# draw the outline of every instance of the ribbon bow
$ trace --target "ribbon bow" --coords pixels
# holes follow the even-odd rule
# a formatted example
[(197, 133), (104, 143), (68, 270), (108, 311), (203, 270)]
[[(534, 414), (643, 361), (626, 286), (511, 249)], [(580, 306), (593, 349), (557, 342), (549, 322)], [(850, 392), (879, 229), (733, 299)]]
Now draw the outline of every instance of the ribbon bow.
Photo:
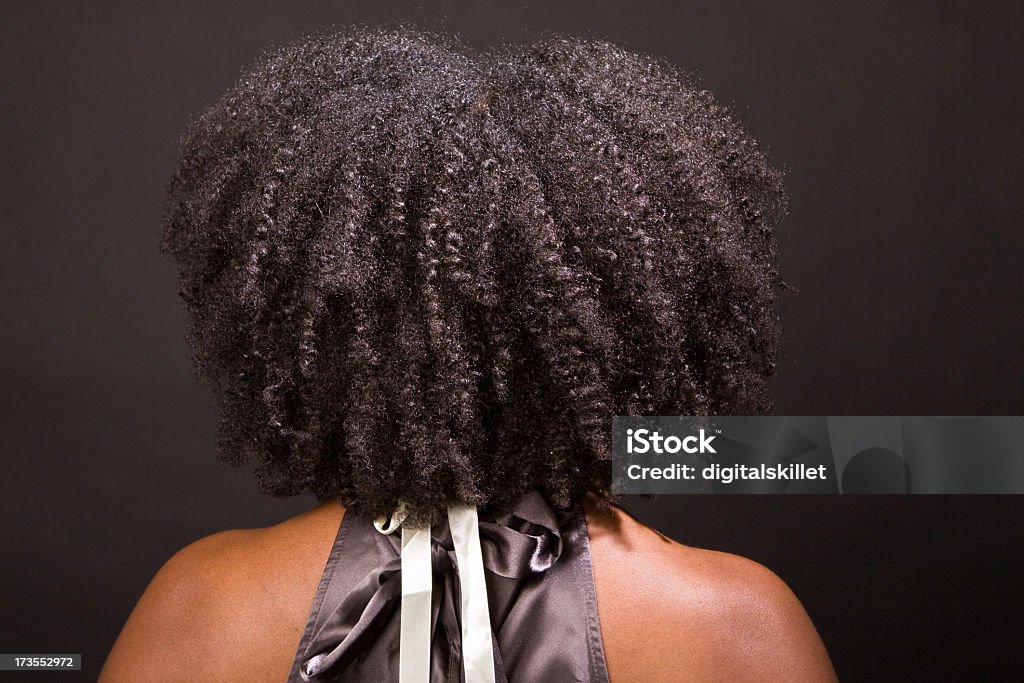
[[(448, 506), (447, 529), (439, 524), (436, 535), (427, 527), (406, 525), (403, 505), (387, 520), (379, 517), (374, 523), (381, 539), (389, 539), (401, 527), (400, 549), (394, 541), (384, 541), (386, 562), (366, 576), (332, 612), (313, 636), (299, 670), (303, 680), (331, 680), (373, 646), (394, 647), (393, 643), (376, 643), (392, 620), (399, 602), (398, 666), (399, 683), (426, 683), (434, 670), (437, 679), (459, 678), (451, 668), (460, 654), (465, 683), (500, 683), (506, 681), (499, 653), (492, 638), (492, 624), (499, 626), (513, 601), (520, 581), (544, 572), (558, 560), (562, 541), (557, 521), (539, 494), (532, 492), (525, 495), (510, 513), (481, 519), (476, 508), (458, 503)], [(490, 586), (485, 581), (485, 569), (491, 576)], [(461, 619), (456, 615), (455, 604), (459, 603)]]

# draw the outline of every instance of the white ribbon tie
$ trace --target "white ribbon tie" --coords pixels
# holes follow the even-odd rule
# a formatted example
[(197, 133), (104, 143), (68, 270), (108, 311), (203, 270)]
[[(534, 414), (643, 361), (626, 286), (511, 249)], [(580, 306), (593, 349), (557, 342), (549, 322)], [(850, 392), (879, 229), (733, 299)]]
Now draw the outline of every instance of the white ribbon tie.
[[(411, 526), (403, 523), (408, 513), (402, 503), (389, 520), (381, 517), (374, 522), (376, 529), (383, 534), (391, 534), (401, 526), (401, 571), (400, 648), (399, 683), (430, 683), (430, 634), (432, 577), (431, 532), (426, 526)], [(457, 562), (461, 596), (461, 620), (463, 664), (466, 683), (494, 683), (495, 677), (490, 619), (476, 507), (458, 503), (448, 504), (447, 514)]]

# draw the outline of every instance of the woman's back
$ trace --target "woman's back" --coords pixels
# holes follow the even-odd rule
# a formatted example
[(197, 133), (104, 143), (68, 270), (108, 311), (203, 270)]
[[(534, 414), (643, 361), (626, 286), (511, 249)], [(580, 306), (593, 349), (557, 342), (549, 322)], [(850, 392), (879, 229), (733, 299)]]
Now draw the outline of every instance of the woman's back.
[[(604, 654), (612, 683), (723, 680), (834, 680), (831, 665), (812, 624), (789, 589), (767, 569), (739, 557), (681, 546), (644, 526), (617, 508), (602, 513), (588, 500), (584, 501)], [(220, 533), (200, 540), (176, 554), (157, 574), (127, 623), (106, 664), (100, 681), (287, 681), (323, 574), (346, 510), (332, 501), (273, 527)], [(534, 624), (543, 639), (544, 623)]]
[(409, 680), (400, 671), (427, 673), (433, 683), (459, 682), (464, 668), (465, 680), (504, 683), (511, 680), (608, 682), (600, 632), (585, 515), (579, 504), (553, 509), (538, 492), (527, 492), (509, 510), (477, 509), (454, 505), (446, 518), (428, 529), (401, 522), (367, 519), (350, 510), (344, 515), (288, 680), (293, 683), (306, 680), (343, 682)]

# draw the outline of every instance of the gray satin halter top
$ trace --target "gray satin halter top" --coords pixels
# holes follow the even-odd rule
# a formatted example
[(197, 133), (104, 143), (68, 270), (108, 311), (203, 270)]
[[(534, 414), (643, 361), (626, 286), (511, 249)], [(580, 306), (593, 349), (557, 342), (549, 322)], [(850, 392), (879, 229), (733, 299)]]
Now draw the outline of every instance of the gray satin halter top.
[[(563, 510), (550, 507), (539, 493), (527, 493), (510, 512), (494, 515), (486, 509), (479, 510), (479, 525), (493, 638), (496, 683), (609, 683), (598, 619), (586, 520), (579, 504)], [(287, 681), (385, 683), (398, 680), (399, 652), (399, 610), (401, 595), (400, 541), (395, 535), (383, 535), (374, 528), (372, 520), (345, 513), (323, 574)], [(459, 580), (451, 535), (446, 521), (432, 528), (431, 683), (458, 683), (462, 681)], [(309, 678), (302, 670), (306, 661), (331, 652), (333, 665)]]

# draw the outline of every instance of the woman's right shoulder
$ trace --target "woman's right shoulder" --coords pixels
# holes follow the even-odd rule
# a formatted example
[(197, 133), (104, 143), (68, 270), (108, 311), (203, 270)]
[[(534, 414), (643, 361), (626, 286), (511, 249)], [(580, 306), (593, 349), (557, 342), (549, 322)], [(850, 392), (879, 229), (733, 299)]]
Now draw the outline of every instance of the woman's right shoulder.
[(776, 574), (762, 565), (737, 555), (681, 545), (645, 525), (617, 506), (601, 511), (590, 498), (585, 503), (600, 621), (611, 679), (617, 683), (633, 681), (744, 680), (831, 681), (836, 678), (821, 639), (796, 596)]

